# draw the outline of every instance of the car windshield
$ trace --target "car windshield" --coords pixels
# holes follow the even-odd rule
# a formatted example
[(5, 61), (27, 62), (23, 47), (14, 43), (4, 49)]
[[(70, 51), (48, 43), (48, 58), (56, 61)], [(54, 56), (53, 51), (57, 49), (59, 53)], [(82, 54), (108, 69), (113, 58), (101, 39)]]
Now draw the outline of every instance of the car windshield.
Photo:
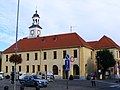
[(36, 79), (41, 79), (39, 76), (35, 75), (33, 75), (33, 78)]

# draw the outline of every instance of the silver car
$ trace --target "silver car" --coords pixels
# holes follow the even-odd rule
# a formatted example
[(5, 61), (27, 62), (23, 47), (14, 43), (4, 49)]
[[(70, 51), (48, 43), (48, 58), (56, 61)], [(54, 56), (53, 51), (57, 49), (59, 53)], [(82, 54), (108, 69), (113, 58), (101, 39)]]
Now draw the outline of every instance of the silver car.
[(35, 80), (38, 80), (45, 83), (44, 84), (44, 85), (42, 86), (47, 87), (48, 83), (48, 80), (44, 79), (43, 79), (40, 77), (36, 75), (32, 75)]

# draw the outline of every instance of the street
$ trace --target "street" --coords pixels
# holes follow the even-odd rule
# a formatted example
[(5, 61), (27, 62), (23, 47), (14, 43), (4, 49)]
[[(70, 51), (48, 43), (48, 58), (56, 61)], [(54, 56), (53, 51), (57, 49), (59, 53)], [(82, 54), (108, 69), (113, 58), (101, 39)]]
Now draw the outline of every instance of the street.
[[(46, 87), (40, 88), (40, 90), (120, 90), (120, 81), (119, 83), (115, 83), (115, 80), (96, 80), (96, 85), (98, 85), (93, 87), (92, 88), (91, 83), (89, 80), (56, 80), (52, 82), (49, 82), (48, 86)], [(4, 87), (7, 86), (10, 88), (7, 90), (13, 90), (13, 84), (11, 84), (10, 80), (0, 80), (0, 90), (4, 90)], [(25, 87), (24, 90), (36, 90), (36, 88), (34, 87)], [(20, 90), (20, 85), (18, 81), (17, 82), (16, 87), (18, 88), (15, 90)]]

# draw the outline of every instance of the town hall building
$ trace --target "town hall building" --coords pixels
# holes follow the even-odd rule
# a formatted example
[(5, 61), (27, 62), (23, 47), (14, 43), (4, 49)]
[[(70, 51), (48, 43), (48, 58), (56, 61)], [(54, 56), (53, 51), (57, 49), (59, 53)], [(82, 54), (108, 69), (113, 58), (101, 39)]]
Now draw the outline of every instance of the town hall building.
[[(53, 72), (54, 75), (56, 79), (64, 79), (66, 75), (65, 70), (65, 57), (67, 53), (70, 57), (70, 68), (69, 75), (73, 75), (74, 77), (78, 77), (81, 79), (85, 79), (87, 75), (91, 73), (95, 73), (97, 69), (96, 58), (96, 52), (103, 49), (107, 49), (111, 51), (112, 52), (117, 63), (116, 62), (116, 66), (111, 68), (111, 74), (120, 76), (120, 69), (118, 68), (117, 68), (120, 64), (120, 48), (113, 40), (108, 37), (104, 35), (101, 39), (97, 41), (87, 42), (76, 33), (70, 33), (60, 34), (48, 36), (41, 36), (42, 27), (39, 24), (40, 17), (36, 11), (32, 18), (33, 20), (32, 24), (29, 28), (29, 36), (26, 38), (21, 39), (17, 42), (18, 46), (18, 50), (17, 54), (19, 54), (20, 55), (22, 59), (22, 63), (21, 64), (17, 64), (16, 70), (27, 74), (35, 74), (40, 71), (43, 72)], [(14, 69), (14, 64), (9, 62), (9, 59), (11, 55), (15, 53), (15, 47), (16, 49), (15, 43), (2, 52), (2, 70), (6, 75), (11, 73)]]

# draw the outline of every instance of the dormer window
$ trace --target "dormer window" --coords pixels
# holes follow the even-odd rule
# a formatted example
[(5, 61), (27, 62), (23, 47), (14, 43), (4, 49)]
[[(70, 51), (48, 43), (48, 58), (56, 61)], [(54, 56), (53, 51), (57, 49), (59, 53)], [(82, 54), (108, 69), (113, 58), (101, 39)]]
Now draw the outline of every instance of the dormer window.
[(56, 41), (57, 39), (56, 35), (55, 37), (54, 35), (53, 40)]
[(45, 42), (45, 37), (43, 37), (42, 40), (42, 42)]

